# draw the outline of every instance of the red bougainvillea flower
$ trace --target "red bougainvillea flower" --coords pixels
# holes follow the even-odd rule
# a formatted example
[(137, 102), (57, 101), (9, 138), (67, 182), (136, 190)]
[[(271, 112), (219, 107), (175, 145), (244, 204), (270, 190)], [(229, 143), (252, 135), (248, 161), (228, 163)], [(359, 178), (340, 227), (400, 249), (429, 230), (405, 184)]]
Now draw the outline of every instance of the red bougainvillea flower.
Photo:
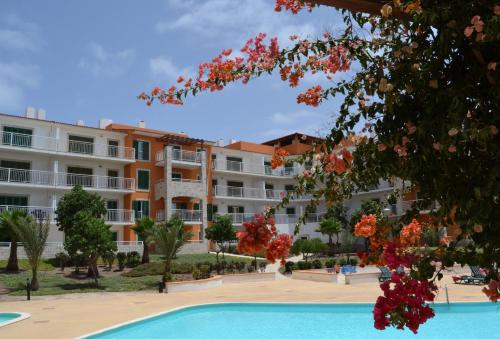
[(377, 219), (375, 215), (371, 214), (367, 215), (363, 215), (360, 221), (355, 226), (354, 230), (354, 234), (355, 236), (368, 238), (374, 235), (376, 231), (376, 227)]
[(257, 214), (251, 221), (243, 223), (244, 230), (236, 234), (239, 240), (238, 247), (238, 252), (252, 255), (266, 249), (273, 236), (276, 235), (276, 230), (274, 218), (271, 217), (267, 218), (262, 214)]
[(498, 277), (497, 275), (497, 280), (491, 279), (487, 287), (483, 288), (482, 291), (492, 302), (497, 302), (500, 298), (500, 274)]
[(285, 157), (289, 155), (289, 152), (284, 149), (280, 148), (276, 148), (271, 161), (271, 165), (272, 169), (276, 169), (276, 168), (281, 166), (284, 165), (285, 161)]
[(310, 106), (317, 107), (321, 102), (323, 94), (323, 90), (321, 86), (319, 85), (316, 86), (309, 89), (304, 93), (299, 94), (297, 98), (297, 103), (305, 103), (305, 104)]
[(312, 1), (296, 0), (276, 0), (275, 9), (278, 13), (279, 12), (284, 8), (286, 10), (291, 10), (293, 14), (297, 14), (303, 7), (307, 6), (308, 10), (311, 10), (313, 5), (312, 6)]
[(422, 225), (415, 219), (413, 219), (411, 223), (403, 227), (400, 233), (400, 238), (402, 246), (412, 246), (417, 245), (420, 240), (422, 233)]
[(393, 326), (402, 330), (406, 325), (412, 332), (417, 333), (419, 326), (434, 316), (434, 311), (426, 302), (434, 301), (437, 289), (435, 284), (424, 279), (421, 280), (415, 279), (403, 272), (399, 273), (394, 272), (390, 280), (381, 284), (381, 288), (383, 292), (383, 296), (378, 297), (373, 312), (375, 328), (382, 330), (389, 326)]
[(285, 265), (287, 256), (288, 257), (290, 249), (292, 245), (292, 237), (287, 234), (280, 234), (270, 242), (267, 248), (266, 253), (266, 259), (273, 263), (279, 258), (281, 265)]

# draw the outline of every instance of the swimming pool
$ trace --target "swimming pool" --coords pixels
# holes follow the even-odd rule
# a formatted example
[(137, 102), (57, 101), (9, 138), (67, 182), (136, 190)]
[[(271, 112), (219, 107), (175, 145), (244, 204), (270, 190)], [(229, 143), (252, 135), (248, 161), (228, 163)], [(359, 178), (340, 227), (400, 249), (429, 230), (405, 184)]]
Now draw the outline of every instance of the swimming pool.
[(11, 313), (0, 312), (0, 327), (5, 326), (12, 323), (25, 319), (29, 317), (29, 314), (18, 312), (9, 312)]
[[(129, 323), (91, 335), (84, 338), (148, 338), (205, 339), (266, 339), (285, 338), (289, 339), (358, 338), (416, 338), (410, 330), (400, 331), (391, 328), (384, 331), (373, 329), (372, 304), (280, 304), (226, 303), (224, 304), (212, 304), (187, 307)], [(421, 327), (417, 338), (441, 338), (445, 336), (449, 338), (491, 338), (495, 334), (500, 335), (500, 307), (492, 303), (455, 303), (450, 305), (442, 304), (435, 304), (436, 316)]]

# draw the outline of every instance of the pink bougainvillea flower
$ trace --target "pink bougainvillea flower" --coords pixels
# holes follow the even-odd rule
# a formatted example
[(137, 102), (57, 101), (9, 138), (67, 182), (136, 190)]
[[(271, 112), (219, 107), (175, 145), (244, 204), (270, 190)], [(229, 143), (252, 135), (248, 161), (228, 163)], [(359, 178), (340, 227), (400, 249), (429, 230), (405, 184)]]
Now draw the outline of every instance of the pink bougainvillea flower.
[(450, 145), (448, 148), (448, 152), (453, 153), (454, 153), (458, 150), (457, 149), (455, 145)]

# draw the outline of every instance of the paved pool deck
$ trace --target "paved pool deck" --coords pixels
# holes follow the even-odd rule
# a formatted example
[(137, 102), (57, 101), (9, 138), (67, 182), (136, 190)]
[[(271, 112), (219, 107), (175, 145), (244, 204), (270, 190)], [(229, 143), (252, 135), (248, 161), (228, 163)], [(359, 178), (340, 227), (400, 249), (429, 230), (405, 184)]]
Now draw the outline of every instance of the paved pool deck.
[[(13, 311), (31, 313), (31, 318), (12, 324), (0, 329), (0, 338), (71, 338), (92, 332), (127, 321), (183, 306), (207, 303), (236, 302), (296, 302), (309, 303), (318, 302), (323, 303), (374, 302), (381, 291), (377, 283), (362, 283), (350, 285), (287, 279), (273, 281), (227, 284), (208, 290), (159, 294), (151, 291), (145, 292), (97, 293), (71, 294), (56, 296), (34, 297), (31, 301), (3, 299), (0, 303), (0, 312), (9, 312)], [(439, 283), (440, 290), (436, 300), (442, 302), (446, 300), (444, 286), (447, 285), (450, 302), (467, 301), (488, 301), (481, 291), (482, 286), (454, 285), (448, 275)]]

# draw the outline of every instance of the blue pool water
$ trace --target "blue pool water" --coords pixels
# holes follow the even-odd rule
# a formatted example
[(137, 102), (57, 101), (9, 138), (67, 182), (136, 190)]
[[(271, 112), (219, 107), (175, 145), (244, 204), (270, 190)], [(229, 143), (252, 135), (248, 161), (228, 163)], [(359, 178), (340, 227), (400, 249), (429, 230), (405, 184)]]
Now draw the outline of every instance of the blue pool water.
[(16, 313), (0, 313), (0, 326), (5, 323), (9, 321), (17, 318), (21, 316), (20, 314)]
[(365, 339), (376, 338), (500, 338), (500, 307), (492, 303), (457, 303), (450, 305), (435, 305), (436, 316), (421, 327), (417, 336), (408, 330), (400, 331), (391, 328), (385, 331), (380, 331), (373, 328), (372, 305), (364, 304), (258, 304), (232, 303), (230, 304), (218, 304), (189, 307), (119, 327), (87, 338), (165, 338), (188, 339), (271, 339), (285, 338), (290, 339), (357, 338)]

